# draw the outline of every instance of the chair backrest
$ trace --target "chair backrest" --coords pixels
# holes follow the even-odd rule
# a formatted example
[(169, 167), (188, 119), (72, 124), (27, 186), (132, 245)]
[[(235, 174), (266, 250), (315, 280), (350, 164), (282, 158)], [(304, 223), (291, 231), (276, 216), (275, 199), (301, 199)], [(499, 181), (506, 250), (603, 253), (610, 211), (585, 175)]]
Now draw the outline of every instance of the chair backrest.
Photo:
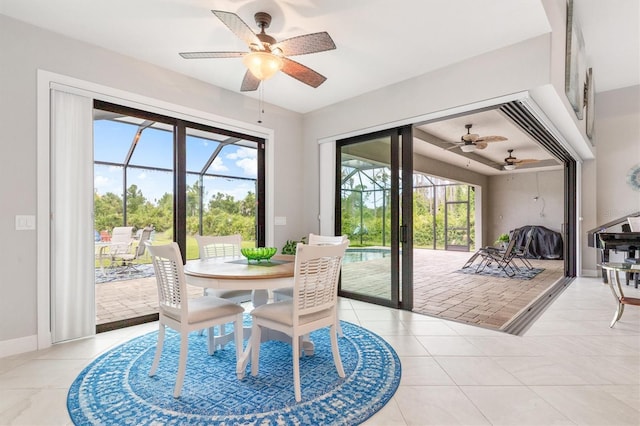
[(111, 239), (111, 246), (110, 251), (112, 255), (124, 254), (125, 253), (130, 253), (131, 245), (133, 241), (133, 227), (114, 227), (112, 232)]
[(338, 282), (344, 254), (349, 244), (348, 240), (338, 245), (306, 245), (298, 242), (296, 253), (294, 276), (293, 303), (293, 325), (299, 324), (299, 317), (334, 307), (337, 301)]
[(111, 243), (123, 243), (128, 244), (132, 241), (133, 235), (133, 227), (114, 227), (112, 232), (111, 239)]
[(503, 254), (502, 258), (505, 259), (509, 259), (513, 257), (516, 253), (515, 247), (519, 234), (520, 230), (516, 229), (511, 236), (508, 244)]
[(135, 259), (143, 256), (145, 252), (147, 247), (145, 243), (146, 242), (150, 240), (150, 237), (153, 230), (154, 229), (150, 227), (146, 227), (141, 230), (139, 241), (136, 250), (135, 255)]
[(346, 235), (338, 236), (327, 236), (310, 233), (307, 241), (309, 245), (335, 245), (340, 244), (348, 240)]
[(205, 236), (195, 235), (199, 248), (199, 255), (201, 259), (216, 257), (232, 256), (237, 257), (241, 256), (240, 247), (241, 249), (242, 238), (240, 234), (233, 234), (235, 235), (217, 236)]
[(187, 310), (187, 296), (186, 283), (180, 250), (178, 244), (174, 242), (164, 245), (153, 245), (148, 241), (144, 243), (151, 256), (154, 269), (157, 286), (159, 301), (159, 308), (161, 312), (167, 314), (175, 319), (186, 318)]
[(521, 253), (526, 255), (527, 254), (533, 238), (533, 233), (534, 229), (532, 226), (527, 232), (524, 246), (520, 248)]

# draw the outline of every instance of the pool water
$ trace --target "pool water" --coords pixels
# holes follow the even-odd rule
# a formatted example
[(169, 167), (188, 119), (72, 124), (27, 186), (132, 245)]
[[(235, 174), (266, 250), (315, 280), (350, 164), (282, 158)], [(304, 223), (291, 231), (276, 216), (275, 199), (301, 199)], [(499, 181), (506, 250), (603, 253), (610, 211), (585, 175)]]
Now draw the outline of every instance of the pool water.
[(349, 248), (346, 252), (343, 258), (343, 263), (351, 263), (367, 261), (386, 258), (390, 256), (390, 250), (386, 249), (364, 248)]

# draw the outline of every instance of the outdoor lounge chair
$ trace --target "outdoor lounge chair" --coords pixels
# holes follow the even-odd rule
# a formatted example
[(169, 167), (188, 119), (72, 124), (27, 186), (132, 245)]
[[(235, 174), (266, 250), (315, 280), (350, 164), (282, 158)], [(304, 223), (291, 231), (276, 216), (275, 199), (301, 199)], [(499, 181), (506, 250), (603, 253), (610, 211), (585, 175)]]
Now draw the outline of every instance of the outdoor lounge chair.
[(534, 228), (532, 228), (527, 232), (524, 246), (519, 247), (515, 249), (514, 258), (519, 259), (526, 268), (530, 270), (533, 269), (533, 266), (526, 257), (528, 256), (529, 250), (533, 237), (533, 232)]
[(513, 263), (516, 253), (515, 246), (519, 230), (515, 230), (512, 235), (507, 246), (504, 250), (494, 247), (483, 247), (476, 251), (467, 261), (462, 268), (463, 269), (471, 267), (477, 259), (480, 259), (476, 267), (475, 273), (481, 273), (486, 267), (492, 264), (496, 264), (501, 269), (510, 277), (514, 276), (517, 273), (518, 269)]

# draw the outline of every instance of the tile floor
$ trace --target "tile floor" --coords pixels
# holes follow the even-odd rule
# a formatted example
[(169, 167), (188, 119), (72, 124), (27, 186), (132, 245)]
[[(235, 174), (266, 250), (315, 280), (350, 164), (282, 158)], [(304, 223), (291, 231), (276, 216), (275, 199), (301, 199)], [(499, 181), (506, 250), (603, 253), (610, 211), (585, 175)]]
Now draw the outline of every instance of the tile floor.
[[(367, 421), (364, 425), (547, 425), (556, 424), (579, 425), (640, 425), (640, 309), (629, 306), (618, 324), (612, 330), (608, 326), (614, 311), (614, 302), (608, 287), (595, 278), (581, 278), (575, 280), (521, 337), (464, 324), (344, 299), (340, 301), (340, 318), (368, 328), (382, 336), (394, 347), (402, 361), (402, 379), (398, 391), (384, 408)], [(81, 369), (103, 352), (135, 336), (155, 329), (155, 322), (105, 333), (89, 338), (53, 346), (49, 349), (0, 359), (0, 425), (70, 425), (66, 409), (66, 397), (69, 386)], [(626, 287), (627, 296), (640, 297), (639, 290)]]

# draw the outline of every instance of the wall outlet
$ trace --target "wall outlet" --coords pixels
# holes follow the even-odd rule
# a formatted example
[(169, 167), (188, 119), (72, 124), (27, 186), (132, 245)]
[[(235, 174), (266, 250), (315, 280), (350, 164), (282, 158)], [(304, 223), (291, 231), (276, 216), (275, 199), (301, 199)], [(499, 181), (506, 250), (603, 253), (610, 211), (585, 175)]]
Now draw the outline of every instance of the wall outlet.
[(34, 215), (16, 215), (15, 220), (15, 230), (36, 230), (36, 220)]

